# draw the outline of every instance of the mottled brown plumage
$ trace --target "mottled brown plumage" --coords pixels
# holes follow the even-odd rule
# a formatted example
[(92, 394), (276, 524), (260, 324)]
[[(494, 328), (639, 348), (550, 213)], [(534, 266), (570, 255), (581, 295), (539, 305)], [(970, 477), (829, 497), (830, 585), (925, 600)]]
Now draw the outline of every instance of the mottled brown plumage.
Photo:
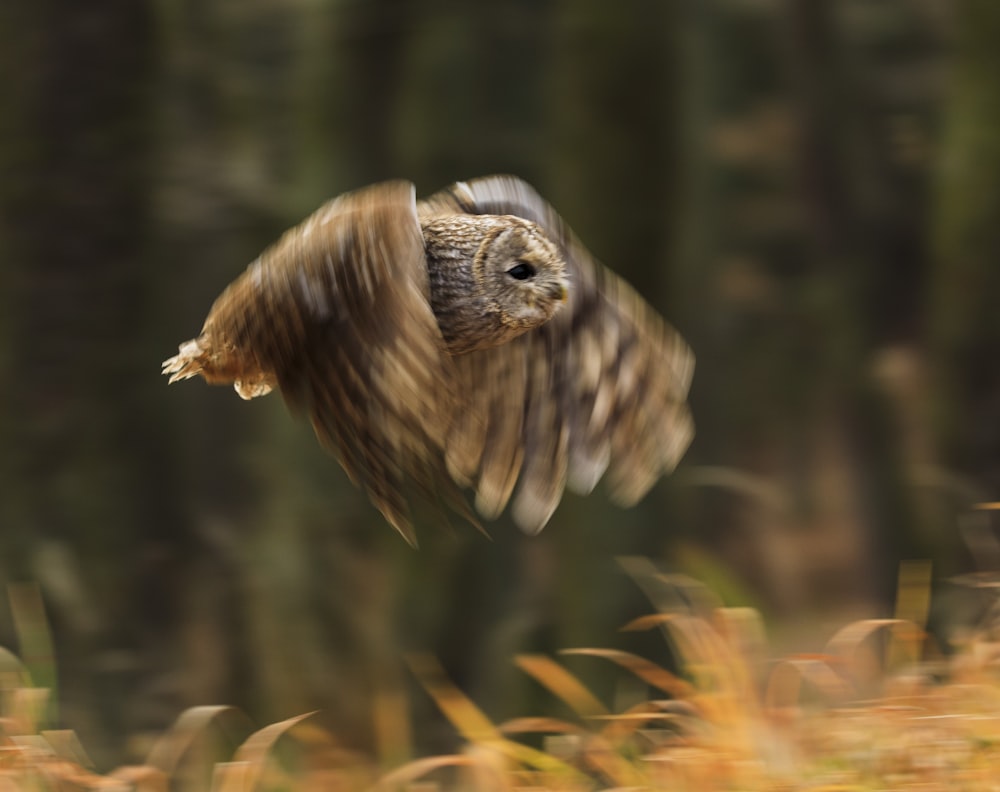
[[(449, 353), (456, 355), (503, 344), (549, 320), (565, 299), (567, 292), (565, 265), (558, 249), (535, 224), (518, 217), (468, 214), (423, 217), (420, 224), (424, 242), (431, 305)], [(524, 278), (512, 277), (511, 272), (523, 273)]]
[(693, 433), (685, 400), (694, 360), (684, 341), (622, 281), (593, 261), (553, 210), (526, 183), (510, 176), (461, 182), (417, 203), (410, 184), (392, 181), (347, 194), (327, 204), (265, 251), (215, 302), (198, 338), (181, 345), (179, 354), (163, 364), (172, 381), (199, 374), (212, 383), (232, 383), (245, 399), (279, 388), (291, 408), (308, 414), (318, 437), (394, 527), (414, 542), (406, 495), (413, 493), (433, 503), (442, 498), (470, 518), (460, 488), (473, 488), (478, 512), (495, 518), (513, 498), (513, 517), (529, 533), (543, 528), (567, 487), (586, 494), (606, 473), (612, 496), (624, 505), (633, 503), (680, 458)]

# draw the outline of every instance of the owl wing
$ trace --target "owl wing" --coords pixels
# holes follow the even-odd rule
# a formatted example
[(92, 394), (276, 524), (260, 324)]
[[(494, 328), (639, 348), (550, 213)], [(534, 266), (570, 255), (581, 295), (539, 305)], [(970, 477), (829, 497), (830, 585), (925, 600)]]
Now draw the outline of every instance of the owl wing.
[(626, 506), (637, 502), (660, 476), (674, 468), (693, 437), (693, 424), (686, 402), (695, 357), (679, 334), (654, 312), (629, 285), (594, 260), (554, 210), (526, 183), (514, 177), (498, 176), (457, 183), (417, 204), (421, 215), (449, 212), (515, 215), (537, 223), (562, 250), (570, 280), (568, 305), (547, 323), (509, 343), (454, 358), (464, 405), (446, 437), (446, 465), (457, 483), (475, 488), (477, 509), (487, 517), (499, 514), (513, 495), (512, 516), (525, 531), (537, 532), (548, 522), (567, 484), (575, 491), (588, 494), (606, 473), (612, 499)]
[(460, 501), (460, 494), (445, 472), (443, 449), (455, 404), (453, 367), (431, 309), (422, 234), (418, 222), (412, 184), (390, 182), (346, 194), (325, 205), (267, 250), (217, 301), (205, 326), (252, 356), (276, 382), (290, 408), (307, 414), (321, 443), (335, 455), (353, 481), (363, 489), (389, 522), (411, 543), (415, 543), (405, 493), (414, 485), (433, 501), (442, 496)]

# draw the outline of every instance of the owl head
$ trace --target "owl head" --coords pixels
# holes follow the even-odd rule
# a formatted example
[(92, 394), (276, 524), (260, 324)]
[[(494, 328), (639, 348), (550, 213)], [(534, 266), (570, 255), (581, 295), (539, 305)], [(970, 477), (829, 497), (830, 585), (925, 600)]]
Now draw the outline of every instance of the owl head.
[(474, 276), (501, 322), (515, 335), (547, 322), (567, 299), (568, 285), (565, 263), (559, 249), (535, 223), (513, 216), (496, 217), (496, 224), (484, 236), (473, 261)]

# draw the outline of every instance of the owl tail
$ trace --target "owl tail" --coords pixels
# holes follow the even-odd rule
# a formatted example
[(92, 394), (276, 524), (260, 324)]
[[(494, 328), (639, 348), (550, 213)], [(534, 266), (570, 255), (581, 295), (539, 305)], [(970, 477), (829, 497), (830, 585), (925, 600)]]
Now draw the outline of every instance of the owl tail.
[(169, 376), (169, 384), (199, 375), (208, 382), (214, 384), (227, 384), (232, 383), (237, 393), (244, 399), (250, 399), (268, 394), (274, 387), (274, 379), (256, 366), (248, 367), (244, 361), (239, 360), (232, 350), (218, 350), (204, 334), (197, 339), (192, 339), (180, 345), (178, 354), (162, 363), (162, 373)]
[(206, 354), (196, 338), (179, 345), (179, 353), (163, 362), (161, 371), (165, 375), (170, 375), (169, 384), (198, 375), (203, 373), (206, 359)]

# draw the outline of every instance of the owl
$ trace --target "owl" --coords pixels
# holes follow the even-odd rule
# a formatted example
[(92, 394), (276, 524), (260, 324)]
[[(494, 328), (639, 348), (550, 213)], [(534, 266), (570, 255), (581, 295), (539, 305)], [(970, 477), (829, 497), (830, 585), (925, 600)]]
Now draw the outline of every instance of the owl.
[(246, 400), (278, 389), (293, 412), (307, 415), (319, 440), (402, 536), (415, 545), (411, 501), (450, 506), (478, 526), (464, 493), (472, 491), (476, 512), (492, 520), (510, 503), (513, 519), (529, 534), (543, 529), (567, 488), (586, 495), (605, 477), (613, 500), (626, 506), (637, 502), (661, 475), (672, 470), (690, 442), (694, 427), (685, 401), (695, 361), (686, 343), (626, 283), (595, 261), (554, 211), (525, 181), (505, 175), (459, 182), (418, 202), (411, 184), (399, 181), (377, 184), (333, 199), (267, 249), (215, 301), (200, 333), (162, 365), (171, 382), (200, 374), (209, 383), (231, 384)]

